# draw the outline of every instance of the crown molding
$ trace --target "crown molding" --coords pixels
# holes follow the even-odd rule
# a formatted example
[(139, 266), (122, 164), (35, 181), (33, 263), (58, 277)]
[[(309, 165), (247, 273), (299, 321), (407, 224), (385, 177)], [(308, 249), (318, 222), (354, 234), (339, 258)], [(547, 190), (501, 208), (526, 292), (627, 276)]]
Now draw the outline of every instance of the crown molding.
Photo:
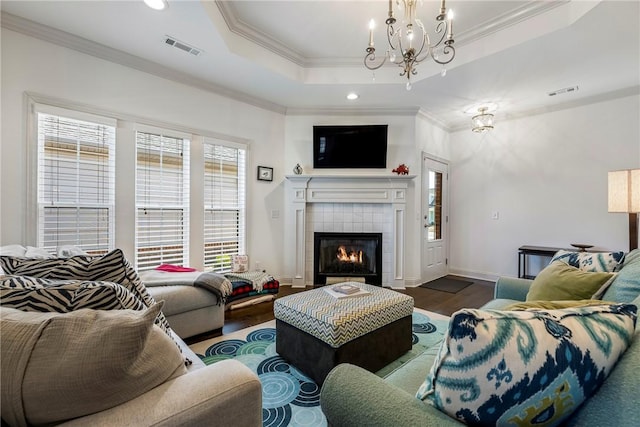
[(238, 12), (232, 1), (220, 1), (216, 0), (215, 3), (219, 10), (228, 28), (231, 32), (248, 40), (253, 43), (262, 47), (273, 53), (286, 59), (301, 67), (307, 67), (306, 59), (300, 54), (266, 33), (260, 31), (238, 18)]
[(51, 43), (127, 67), (173, 81), (197, 88), (266, 110), (282, 114), (286, 111), (285, 107), (278, 104), (218, 85), (209, 82), (165, 66), (86, 39), (72, 34), (13, 15), (3, 11), (1, 15), (0, 25), (4, 28), (47, 42)]
[(455, 38), (456, 45), (464, 45), (498, 32), (504, 29), (560, 6), (566, 5), (571, 0), (559, 0), (555, 1), (531, 1), (506, 13), (497, 16), (491, 20), (461, 32)]
[[(303, 68), (321, 67), (349, 67), (362, 65), (362, 58), (310, 58), (291, 48), (284, 43), (259, 30), (248, 23), (240, 19), (237, 9), (232, 2), (216, 0), (215, 3), (228, 27), (229, 31), (286, 59)], [(456, 46), (467, 44), (497, 32), (538, 15), (570, 2), (572, 0), (559, 0), (555, 1), (530, 1), (523, 5), (483, 23), (460, 33), (456, 37)]]
[(378, 108), (374, 107), (364, 108), (350, 108), (338, 107), (334, 108), (330, 107), (321, 107), (317, 108), (287, 108), (286, 113), (287, 116), (302, 116), (306, 115), (329, 116), (343, 115), (358, 116), (384, 115), (389, 116), (416, 116), (420, 111), (418, 107), (408, 107), (396, 108), (382, 107)]

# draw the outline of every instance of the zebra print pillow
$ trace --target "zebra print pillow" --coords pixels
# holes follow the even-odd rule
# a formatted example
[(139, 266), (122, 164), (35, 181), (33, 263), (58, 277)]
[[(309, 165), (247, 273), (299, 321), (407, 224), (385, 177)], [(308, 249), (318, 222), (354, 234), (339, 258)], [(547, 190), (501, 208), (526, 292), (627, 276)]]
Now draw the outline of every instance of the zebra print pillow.
[[(6, 274), (51, 279), (64, 280), (104, 281), (116, 283), (125, 287), (148, 307), (152, 306), (156, 302), (148, 292), (136, 271), (126, 258), (121, 249), (116, 249), (100, 257), (82, 256), (76, 256), (68, 258), (34, 259), (21, 258), (4, 256), (0, 257), (0, 265)], [(169, 331), (170, 327), (163, 313), (159, 313), (160, 325), (165, 331)]]
[[(5, 276), (0, 281), (0, 305), (25, 311), (66, 313), (78, 310), (83, 308), (99, 310), (115, 310), (124, 309), (143, 310), (147, 307), (136, 295), (120, 284), (102, 281), (60, 280), (38, 278), (23, 276)], [(182, 353), (181, 347), (175, 340), (165, 318), (160, 311), (154, 321), (175, 343)]]
[(23, 311), (52, 312), (66, 313), (84, 308), (100, 310), (110, 310), (125, 309), (142, 310), (146, 308), (141, 301), (124, 287), (116, 283), (106, 282), (76, 281), (72, 280), (62, 281), (28, 277), (24, 276), (6, 276), (0, 282), (0, 301), (2, 305)]

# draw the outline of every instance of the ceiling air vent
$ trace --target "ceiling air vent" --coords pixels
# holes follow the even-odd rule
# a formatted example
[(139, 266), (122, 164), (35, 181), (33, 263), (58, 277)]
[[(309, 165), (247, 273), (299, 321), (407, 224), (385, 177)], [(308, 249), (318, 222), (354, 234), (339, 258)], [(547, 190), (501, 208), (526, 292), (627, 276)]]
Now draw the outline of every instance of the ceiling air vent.
[(548, 96), (554, 96), (566, 93), (568, 93), (576, 91), (580, 88), (576, 85), (577, 86), (569, 87), (565, 88), (556, 90), (548, 93)]
[(170, 36), (165, 36), (165, 43), (170, 46), (174, 47), (183, 51), (191, 54), (197, 56), (201, 54), (202, 50), (189, 45), (178, 40)]

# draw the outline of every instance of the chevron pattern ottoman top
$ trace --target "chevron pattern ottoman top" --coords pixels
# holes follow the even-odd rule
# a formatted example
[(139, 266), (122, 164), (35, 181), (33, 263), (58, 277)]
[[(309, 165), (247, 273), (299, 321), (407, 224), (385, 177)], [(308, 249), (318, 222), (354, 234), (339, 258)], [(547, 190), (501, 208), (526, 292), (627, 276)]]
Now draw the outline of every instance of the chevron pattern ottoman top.
[(370, 292), (370, 294), (337, 299), (321, 288), (307, 291), (276, 299), (274, 303), (274, 314), (276, 319), (283, 321), (298, 329), (308, 333), (334, 348), (338, 348), (348, 342), (402, 318), (412, 315), (414, 304), (413, 298), (395, 291), (361, 283), (347, 282)]

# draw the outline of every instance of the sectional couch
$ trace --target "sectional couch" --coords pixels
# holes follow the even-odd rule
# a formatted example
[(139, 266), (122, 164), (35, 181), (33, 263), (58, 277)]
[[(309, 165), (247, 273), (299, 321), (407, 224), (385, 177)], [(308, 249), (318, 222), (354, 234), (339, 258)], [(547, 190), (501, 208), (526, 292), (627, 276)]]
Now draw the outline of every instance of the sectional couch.
[[(424, 426), (443, 427), (464, 425), (458, 420), (415, 396), (422, 391), (434, 364), (442, 362), (441, 343), (427, 349), (421, 354), (382, 378), (359, 367), (347, 364), (337, 366), (330, 373), (324, 383), (321, 394), (321, 405), (330, 425), (335, 426), (365, 425), (370, 426)], [(630, 344), (601, 386), (565, 421), (563, 425), (574, 426), (636, 426), (640, 417), (640, 324), (632, 325), (633, 313), (627, 313), (626, 322), (628, 333), (626, 344)], [(640, 306), (640, 251), (636, 250), (628, 254), (618, 267), (617, 273), (600, 292), (602, 300), (623, 304), (611, 305), (617, 310), (628, 310)], [(463, 312), (469, 325), (476, 314), (500, 317), (503, 309), (525, 301), (534, 281), (530, 280), (502, 277), (496, 283), (495, 298), (478, 311)], [(469, 331), (451, 330), (451, 324), (447, 344), (463, 342), (454, 334), (463, 335)], [(537, 339), (551, 330), (559, 334), (567, 332), (549, 325), (547, 331), (537, 332)], [(574, 309), (593, 312), (600, 309), (600, 305), (592, 307), (578, 307)], [(528, 311), (516, 316), (539, 316)], [(580, 314), (576, 319), (588, 319), (587, 315)], [(549, 423), (540, 425), (558, 425), (549, 419)], [(464, 342), (469, 345), (474, 344), (472, 339)], [(617, 314), (606, 313), (601, 316), (613, 316)], [(460, 411), (459, 417), (468, 415)], [(527, 425), (536, 424), (531, 419)], [(574, 331), (574, 340), (579, 339)]]
[[(213, 315), (215, 323), (224, 315), (224, 306), (200, 295), (181, 295), (147, 290), (120, 250), (116, 250), (102, 257), (75, 256), (67, 259), (33, 259), (0, 257), (0, 262), (5, 275), (0, 277), (1, 358), (1, 408), (3, 425), (90, 425), (94, 426), (191, 425), (223, 425), (258, 426), (262, 424), (262, 394), (259, 378), (240, 362), (229, 360), (207, 366), (195, 355), (172, 328), (172, 322), (186, 326), (180, 330), (187, 335), (199, 332), (189, 328), (189, 324), (211, 314), (207, 306), (220, 311), (220, 316)], [(203, 307), (184, 310), (190, 301), (204, 299)], [(173, 307), (166, 317), (162, 311), (165, 301)], [(205, 322), (209, 329), (212, 320), (207, 318)], [(186, 293), (197, 289), (183, 287)]]

